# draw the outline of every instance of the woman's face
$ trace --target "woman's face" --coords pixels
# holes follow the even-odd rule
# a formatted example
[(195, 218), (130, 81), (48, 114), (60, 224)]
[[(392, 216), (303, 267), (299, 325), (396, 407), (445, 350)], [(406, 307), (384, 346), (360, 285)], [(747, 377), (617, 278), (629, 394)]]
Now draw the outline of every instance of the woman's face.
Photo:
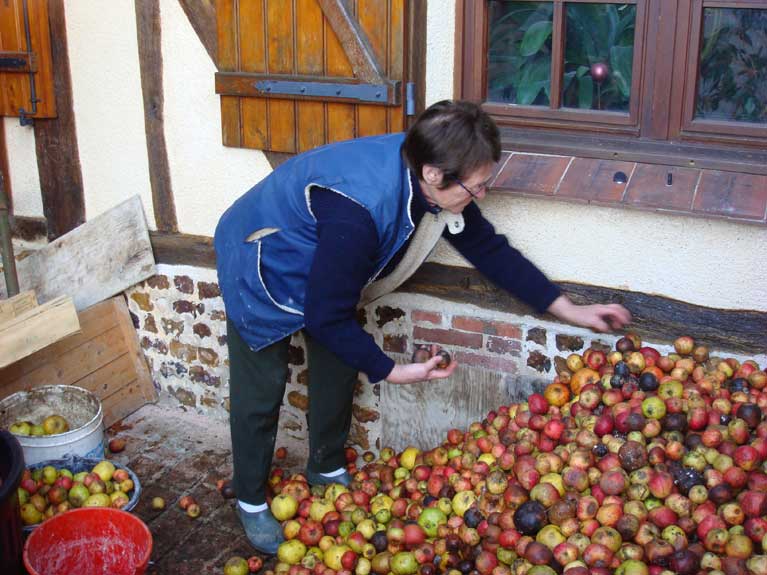
[(484, 198), (495, 171), (495, 164), (490, 163), (476, 170), (464, 178), (445, 182), (446, 186), (440, 189), (435, 186), (426, 185), (425, 191), (428, 198), (439, 207), (452, 213), (461, 213), (465, 207), (475, 199), (480, 200)]

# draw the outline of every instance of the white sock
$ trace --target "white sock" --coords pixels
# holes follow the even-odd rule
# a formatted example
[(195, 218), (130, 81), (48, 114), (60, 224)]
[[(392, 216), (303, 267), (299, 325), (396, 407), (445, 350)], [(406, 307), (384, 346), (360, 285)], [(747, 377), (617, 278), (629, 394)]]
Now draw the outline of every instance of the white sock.
[(266, 503), (255, 505), (249, 504), (242, 501), (238, 500), (238, 504), (244, 511), (252, 513), (265, 511), (269, 507)]
[(322, 476), (330, 478), (332, 477), (336, 477), (346, 472), (346, 469), (343, 467), (334, 471), (326, 473), (320, 473)]

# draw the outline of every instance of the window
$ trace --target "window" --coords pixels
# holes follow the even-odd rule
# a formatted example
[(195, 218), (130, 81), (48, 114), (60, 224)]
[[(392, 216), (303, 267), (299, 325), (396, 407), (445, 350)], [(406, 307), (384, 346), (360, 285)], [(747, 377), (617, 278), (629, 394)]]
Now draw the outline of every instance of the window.
[[(583, 137), (594, 150), (608, 147), (623, 150), (621, 158), (640, 157), (652, 161), (704, 166), (738, 170), (744, 167), (734, 150), (748, 150), (747, 171), (766, 174), (764, 151), (767, 144), (767, 2), (759, 0), (459, 0), (457, 24), (463, 44), (457, 47), (457, 96), (482, 102), (508, 135), (514, 134), (515, 142), (534, 139), (536, 152), (569, 145), (575, 149)], [(582, 148), (576, 155), (589, 155)]]

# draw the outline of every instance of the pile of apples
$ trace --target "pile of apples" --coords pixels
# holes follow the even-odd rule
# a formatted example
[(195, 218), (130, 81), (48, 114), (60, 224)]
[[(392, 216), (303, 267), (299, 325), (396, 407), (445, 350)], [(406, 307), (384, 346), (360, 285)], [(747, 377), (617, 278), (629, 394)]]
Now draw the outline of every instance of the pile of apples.
[(52, 414), (43, 419), (38, 425), (30, 421), (19, 421), (15, 422), (9, 427), (9, 431), (15, 435), (24, 436), (40, 436), (55, 435), (64, 433), (70, 430), (69, 422), (62, 415), (56, 414)]
[(763, 416), (767, 403), (767, 374), (754, 360), (717, 359), (687, 336), (676, 339), (673, 353), (663, 355), (631, 333), (617, 341), (615, 351), (588, 350), (557, 363), (557, 377), (540, 393), (534, 393), (525, 403), (502, 406), (465, 430), (451, 429), (442, 444), (424, 452), (412, 446), (399, 453), (384, 447), (378, 457), (366, 451), (358, 467), (356, 451), (346, 450), (353, 481), (349, 488), (338, 485), (309, 487), (304, 477), (273, 468), (270, 477), (272, 514), (281, 521), (286, 541), (280, 546), (274, 571), (279, 575), (433, 575), (440, 572), (455, 575), (664, 575), (668, 574), (767, 575), (767, 423)]
[(57, 514), (79, 507), (111, 507), (120, 509), (128, 504), (135, 486), (127, 470), (115, 467), (113, 463), (107, 460), (101, 460), (89, 472), (84, 471), (73, 474), (70, 470), (49, 465), (34, 469), (25, 469), (18, 490), (21, 517), (24, 525), (34, 525)]

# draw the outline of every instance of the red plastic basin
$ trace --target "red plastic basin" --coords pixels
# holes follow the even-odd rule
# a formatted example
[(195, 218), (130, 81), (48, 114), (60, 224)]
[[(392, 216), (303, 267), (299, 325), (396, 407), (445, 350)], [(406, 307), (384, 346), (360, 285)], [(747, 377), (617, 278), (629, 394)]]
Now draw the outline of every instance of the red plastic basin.
[(152, 536), (148, 528), (140, 519), (125, 511), (109, 508), (80, 508), (57, 515), (43, 522), (29, 536), (24, 547), (23, 558), (25, 566), (31, 575), (101, 575), (107, 573), (111, 575), (140, 575), (144, 574), (150, 558), (152, 547)]

